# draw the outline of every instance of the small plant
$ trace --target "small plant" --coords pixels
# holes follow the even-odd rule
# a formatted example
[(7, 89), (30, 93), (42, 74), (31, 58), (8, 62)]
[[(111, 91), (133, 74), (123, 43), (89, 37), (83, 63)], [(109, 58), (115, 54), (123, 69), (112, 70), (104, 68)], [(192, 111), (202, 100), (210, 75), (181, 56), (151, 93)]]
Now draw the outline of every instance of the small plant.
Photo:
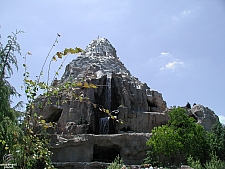
[(160, 166), (161, 165), (159, 161), (159, 157), (156, 153), (151, 150), (147, 151), (147, 155), (146, 153), (147, 156), (144, 160), (144, 164), (152, 164), (154, 166)]
[(211, 155), (211, 159), (204, 164), (202, 166), (199, 160), (194, 160), (193, 157), (189, 157), (188, 160), (188, 165), (193, 168), (196, 169), (223, 169), (225, 168), (225, 164), (224, 161), (220, 160), (213, 152)]
[(203, 168), (199, 160), (194, 160), (193, 157), (190, 156), (187, 160), (189, 166), (195, 169), (203, 169)]
[(220, 160), (213, 152), (211, 155), (211, 160), (206, 162), (205, 167), (207, 169), (224, 169), (225, 168), (225, 164), (224, 161)]
[(109, 165), (107, 169), (120, 169), (124, 167), (125, 167), (123, 161), (120, 157), (119, 154), (114, 160), (114, 162), (113, 162)]

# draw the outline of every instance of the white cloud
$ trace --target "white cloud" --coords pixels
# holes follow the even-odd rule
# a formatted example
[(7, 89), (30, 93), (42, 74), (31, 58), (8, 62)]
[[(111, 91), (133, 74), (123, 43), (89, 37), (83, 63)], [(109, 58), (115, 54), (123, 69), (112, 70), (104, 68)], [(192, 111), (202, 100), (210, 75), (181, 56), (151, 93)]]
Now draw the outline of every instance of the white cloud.
[(160, 70), (169, 69), (173, 71), (180, 66), (183, 66), (184, 64), (184, 62), (180, 61), (172, 61), (174, 62), (170, 62), (165, 65), (164, 66), (160, 68)]
[(168, 52), (161, 52), (159, 56), (155, 57), (149, 59), (147, 63), (148, 63), (148, 66), (151, 65), (150, 67), (157, 71), (160, 70), (162, 72), (168, 71), (172, 72), (181, 73), (183, 67), (187, 65), (181, 60), (173, 56), (174, 55)]
[(219, 121), (224, 124), (225, 124), (225, 116), (217, 116), (219, 117)]
[(183, 18), (187, 17), (191, 14), (191, 10), (185, 10), (183, 11), (177, 15), (173, 16), (172, 17), (173, 20), (177, 20), (177, 21)]
[(182, 11), (180, 15), (185, 17), (189, 15), (190, 15), (191, 11), (192, 10), (184, 10), (183, 13)]
[(176, 64), (178, 63), (175, 61), (174, 62), (170, 62), (166, 65), (164, 66), (168, 69), (174, 69)]
[(169, 55), (169, 52), (161, 52), (161, 55)]

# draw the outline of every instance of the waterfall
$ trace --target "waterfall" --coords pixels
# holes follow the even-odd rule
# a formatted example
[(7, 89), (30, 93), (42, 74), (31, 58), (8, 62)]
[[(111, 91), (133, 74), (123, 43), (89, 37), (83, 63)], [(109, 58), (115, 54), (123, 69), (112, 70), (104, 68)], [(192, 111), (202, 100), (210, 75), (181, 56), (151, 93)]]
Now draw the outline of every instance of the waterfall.
[(109, 110), (111, 110), (111, 83), (112, 73), (107, 73), (106, 86), (107, 87), (106, 94), (106, 105)]
[[(112, 73), (107, 73), (106, 84), (105, 99), (105, 108), (109, 110), (111, 109), (111, 81)], [(104, 118), (100, 118), (99, 121), (99, 134), (108, 134), (109, 132), (109, 118), (111, 117), (102, 117)]]
[(99, 121), (99, 134), (108, 134), (109, 132), (109, 117), (103, 117), (105, 118), (100, 118)]

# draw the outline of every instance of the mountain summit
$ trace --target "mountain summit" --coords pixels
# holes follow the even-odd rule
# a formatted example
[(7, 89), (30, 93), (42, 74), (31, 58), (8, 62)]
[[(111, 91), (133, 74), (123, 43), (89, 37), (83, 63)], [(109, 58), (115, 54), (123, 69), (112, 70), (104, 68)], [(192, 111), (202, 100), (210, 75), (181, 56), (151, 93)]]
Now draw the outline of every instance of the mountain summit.
[(70, 79), (77, 80), (82, 80), (85, 76), (85, 78), (96, 79), (100, 78), (108, 73), (120, 74), (125, 76), (132, 80), (132, 79), (137, 81), (137, 78), (133, 77), (130, 72), (119, 59), (117, 56), (115, 48), (112, 45), (106, 38), (98, 38), (94, 40), (86, 47), (86, 48), (84, 52), (83, 52), (67, 66), (64, 74), (63, 75), (61, 80), (64, 82)]
[(85, 54), (91, 56), (98, 56), (96, 55), (105, 56), (111, 56), (116, 57), (117, 55), (116, 56), (116, 51), (114, 47), (111, 44), (106, 38), (98, 38), (94, 40), (86, 47), (85, 52)]

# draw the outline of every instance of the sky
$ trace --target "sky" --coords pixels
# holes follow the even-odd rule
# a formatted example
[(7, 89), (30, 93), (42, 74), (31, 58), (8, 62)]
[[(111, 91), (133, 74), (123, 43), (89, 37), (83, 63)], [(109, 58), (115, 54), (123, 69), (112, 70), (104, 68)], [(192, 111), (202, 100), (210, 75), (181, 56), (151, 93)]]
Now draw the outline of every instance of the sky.
[[(204, 105), (214, 111), (219, 117), (221, 122), (225, 123), (225, 79), (224, 75), (225, 69), (225, 0), (181, 0), (165, 1), (159, 0), (155, 1), (151, 0), (82, 0), (78, 1), (72, 0), (50, 0), (46, 1), (42, 0), (37, 1), (23, 0), (24, 1), (12, 0), (9, 1), (1, 0), (0, 13), (0, 27), (1, 43), (5, 46), (8, 35), (17, 30), (23, 30), (25, 33), (18, 35), (18, 41), (21, 47), (22, 56), (17, 55), (19, 70), (15, 71), (10, 81), (17, 89), (20, 93), (24, 92), (19, 87), (23, 85), (23, 79), (22, 75), (24, 71), (22, 65), (24, 62), (23, 56), (28, 52), (33, 53), (27, 57), (27, 62), (28, 70), (33, 80), (39, 74), (44, 61), (58, 33), (60, 36), (56, 45), (49, 56), (52, 57), (56, 52), (71, 47), (78, 47), (85, 49), (88, 44), (99, 36), (108, 39), (117, 51), (117, 55), (131, 73), (141, 81), (146, 83), (152, 89), (156, 90), (161, 93), (168, 106), (185, 106), (188, 101), (192, 105), (195, 103)], [(57, 70), (60, 63), (58, 61), (51, 66), (51, 75)], [(64, 66), (77, 57), (76, 55), (69, 55)], [(14, 102), (24, 98), (14, 98)], [(64, 70), (64, 68), (60, 74), (61, 76)], [(42, 79), (47, 80), (46, 76)]]

